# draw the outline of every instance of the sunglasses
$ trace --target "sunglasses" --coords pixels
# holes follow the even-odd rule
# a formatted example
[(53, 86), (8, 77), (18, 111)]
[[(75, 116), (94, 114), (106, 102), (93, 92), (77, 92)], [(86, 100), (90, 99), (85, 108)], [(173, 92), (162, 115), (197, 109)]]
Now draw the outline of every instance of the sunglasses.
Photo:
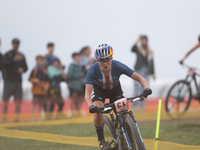
[(100, 59), (98, 60), (100, 63), (104, 63), (107, 62), (105, 63), (111, 62), (109, 61), (113, 59), (111, 58), (106, 58), (104, 59)]

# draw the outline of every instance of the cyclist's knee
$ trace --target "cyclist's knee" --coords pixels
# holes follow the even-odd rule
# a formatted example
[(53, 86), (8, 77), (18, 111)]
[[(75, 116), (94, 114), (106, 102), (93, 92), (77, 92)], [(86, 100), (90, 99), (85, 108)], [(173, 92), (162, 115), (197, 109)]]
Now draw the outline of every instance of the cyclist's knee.
[(104, 105), (105, 104), (101, 101), (95, 101), (94, 100), (93, 105), (99, 107), (103, 107)]

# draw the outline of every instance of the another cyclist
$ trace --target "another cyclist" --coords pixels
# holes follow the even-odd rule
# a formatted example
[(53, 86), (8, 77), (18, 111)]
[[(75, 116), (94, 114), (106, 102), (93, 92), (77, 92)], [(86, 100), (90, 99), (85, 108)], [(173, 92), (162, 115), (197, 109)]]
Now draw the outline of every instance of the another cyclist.
[(186, 54), (182, 60), (180, 62), (182, 65), (184, 61), (190, 54), (191, 53), (199, 47), (200, 47), (200, 34), (198, 38), (198, 43), (188, 52)]
[(85, 99), (89, 107), (89, 112), (91, 113), (95, 113), (94, 116), (94, 122), (95, 128), (97, 132), (99, 144), (102, 150), (106, 150), (110, 148), (109, 147), (105, 141), (103, 133), (104, 120), (103, 119), (103, 114), (99, 113), (98, 108), (99, 107), (103, 107), (106, 98), (110, 98), (110, 103), (112, 103), (117, 100), (124, 97), (123, 95), (123, 91), (122, 91), (119, 79), (120, 75), (124, 74), (139, 82), (144, 88), (143, 94), (146, 97), (152, 93), (151, 89), (148, 86), (148, 84), (144, 78), (140, 76), (135, 72), (127, 66), (119, 61), (113, 60), (113, 51), (112, 47), (106, 44), (100, 44), (96, 49), (94, 53), (97, 60), (97, 62), (90, 67), (87, 73), (86, 87), (85, 94)]

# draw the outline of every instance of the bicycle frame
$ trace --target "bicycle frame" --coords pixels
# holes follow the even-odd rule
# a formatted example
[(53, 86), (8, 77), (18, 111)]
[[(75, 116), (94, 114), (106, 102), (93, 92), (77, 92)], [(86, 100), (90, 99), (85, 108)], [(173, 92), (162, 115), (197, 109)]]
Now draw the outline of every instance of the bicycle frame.
[(183, 66), (189, 69), (188, 72), (187, 76), (186, 76), (185, 80), (188, 84), (190, 88), (191, 86), (191, 82), (194, 80), (196, 91), (197, 89), (197, 93), (199, 101), (200, 101), (200, 94), (199, 87), (197, 81), (196, 76), (199, 76), (200, 78), (200, 74), (196, 72), (198, 69), (199, 71), (199, 69), (192, 67), (191, 67), (186, 64), (182, 64)]
[(200, 94), (199, 87), (197, 81), (196, 76), (200, 76), (200, 74), (198, 74), (194, 71), (192, 74), (188, 74), (185, 79), (185, 80), (191, 88), (191, 84), (193, 80), (194, 81), (196, 90), (197, 90), (198, 97), (200, 98)]
[[(114, 121), (115, 123), (115, 128), (116, 130), (120, 128), (122, 131), (122, 132), (127, 144), (127, 147), (131, 150), (132, 148), (132, 146), (127, 133), (125, 130), (124, 125), (124, 119), (126, 118), (125, 115), (129, 114), (129, 115), (133, 120), (137, 129), (138, 132), (141, 140), (143, 144), (144, 149), (146, 150), (144, 143), (139, 130), (137, 123), (132, 112), (133, 111), (126, 111), (120, 112), (116, 114), (116, 119), (115, 121), (114, 116), (111, 110), (109, 113), (111, 117), (113, 123)], [(120, 125), (120, 127), (117, 126)]]

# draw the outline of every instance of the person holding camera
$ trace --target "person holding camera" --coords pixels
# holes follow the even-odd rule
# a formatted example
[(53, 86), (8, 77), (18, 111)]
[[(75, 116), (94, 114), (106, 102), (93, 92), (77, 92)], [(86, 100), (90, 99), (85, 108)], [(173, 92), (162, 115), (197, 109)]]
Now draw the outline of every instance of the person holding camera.
[[(135, 71), (141, 76), (146, 79), (146, 80), (149, 84), (149, 79), (151, 75), (155, 81), (155, 78), (156, 80), (154, 65), (154, 56), (152, 51), (148, 44), (148, 37), (145, 35), (140, 35), (136, 41), (134, 45), (131, 50), (131, 51), (135, 53), (137, 58), (136, 57), (136, 62), (134, 68)], [(138, 82), (134, 82), (134, 95), (138, 95), (143, 92), (143, 87)], [(144, 102), (142, 103), (135, 103), (132, 105), (140, 105), (144, 106)]]

